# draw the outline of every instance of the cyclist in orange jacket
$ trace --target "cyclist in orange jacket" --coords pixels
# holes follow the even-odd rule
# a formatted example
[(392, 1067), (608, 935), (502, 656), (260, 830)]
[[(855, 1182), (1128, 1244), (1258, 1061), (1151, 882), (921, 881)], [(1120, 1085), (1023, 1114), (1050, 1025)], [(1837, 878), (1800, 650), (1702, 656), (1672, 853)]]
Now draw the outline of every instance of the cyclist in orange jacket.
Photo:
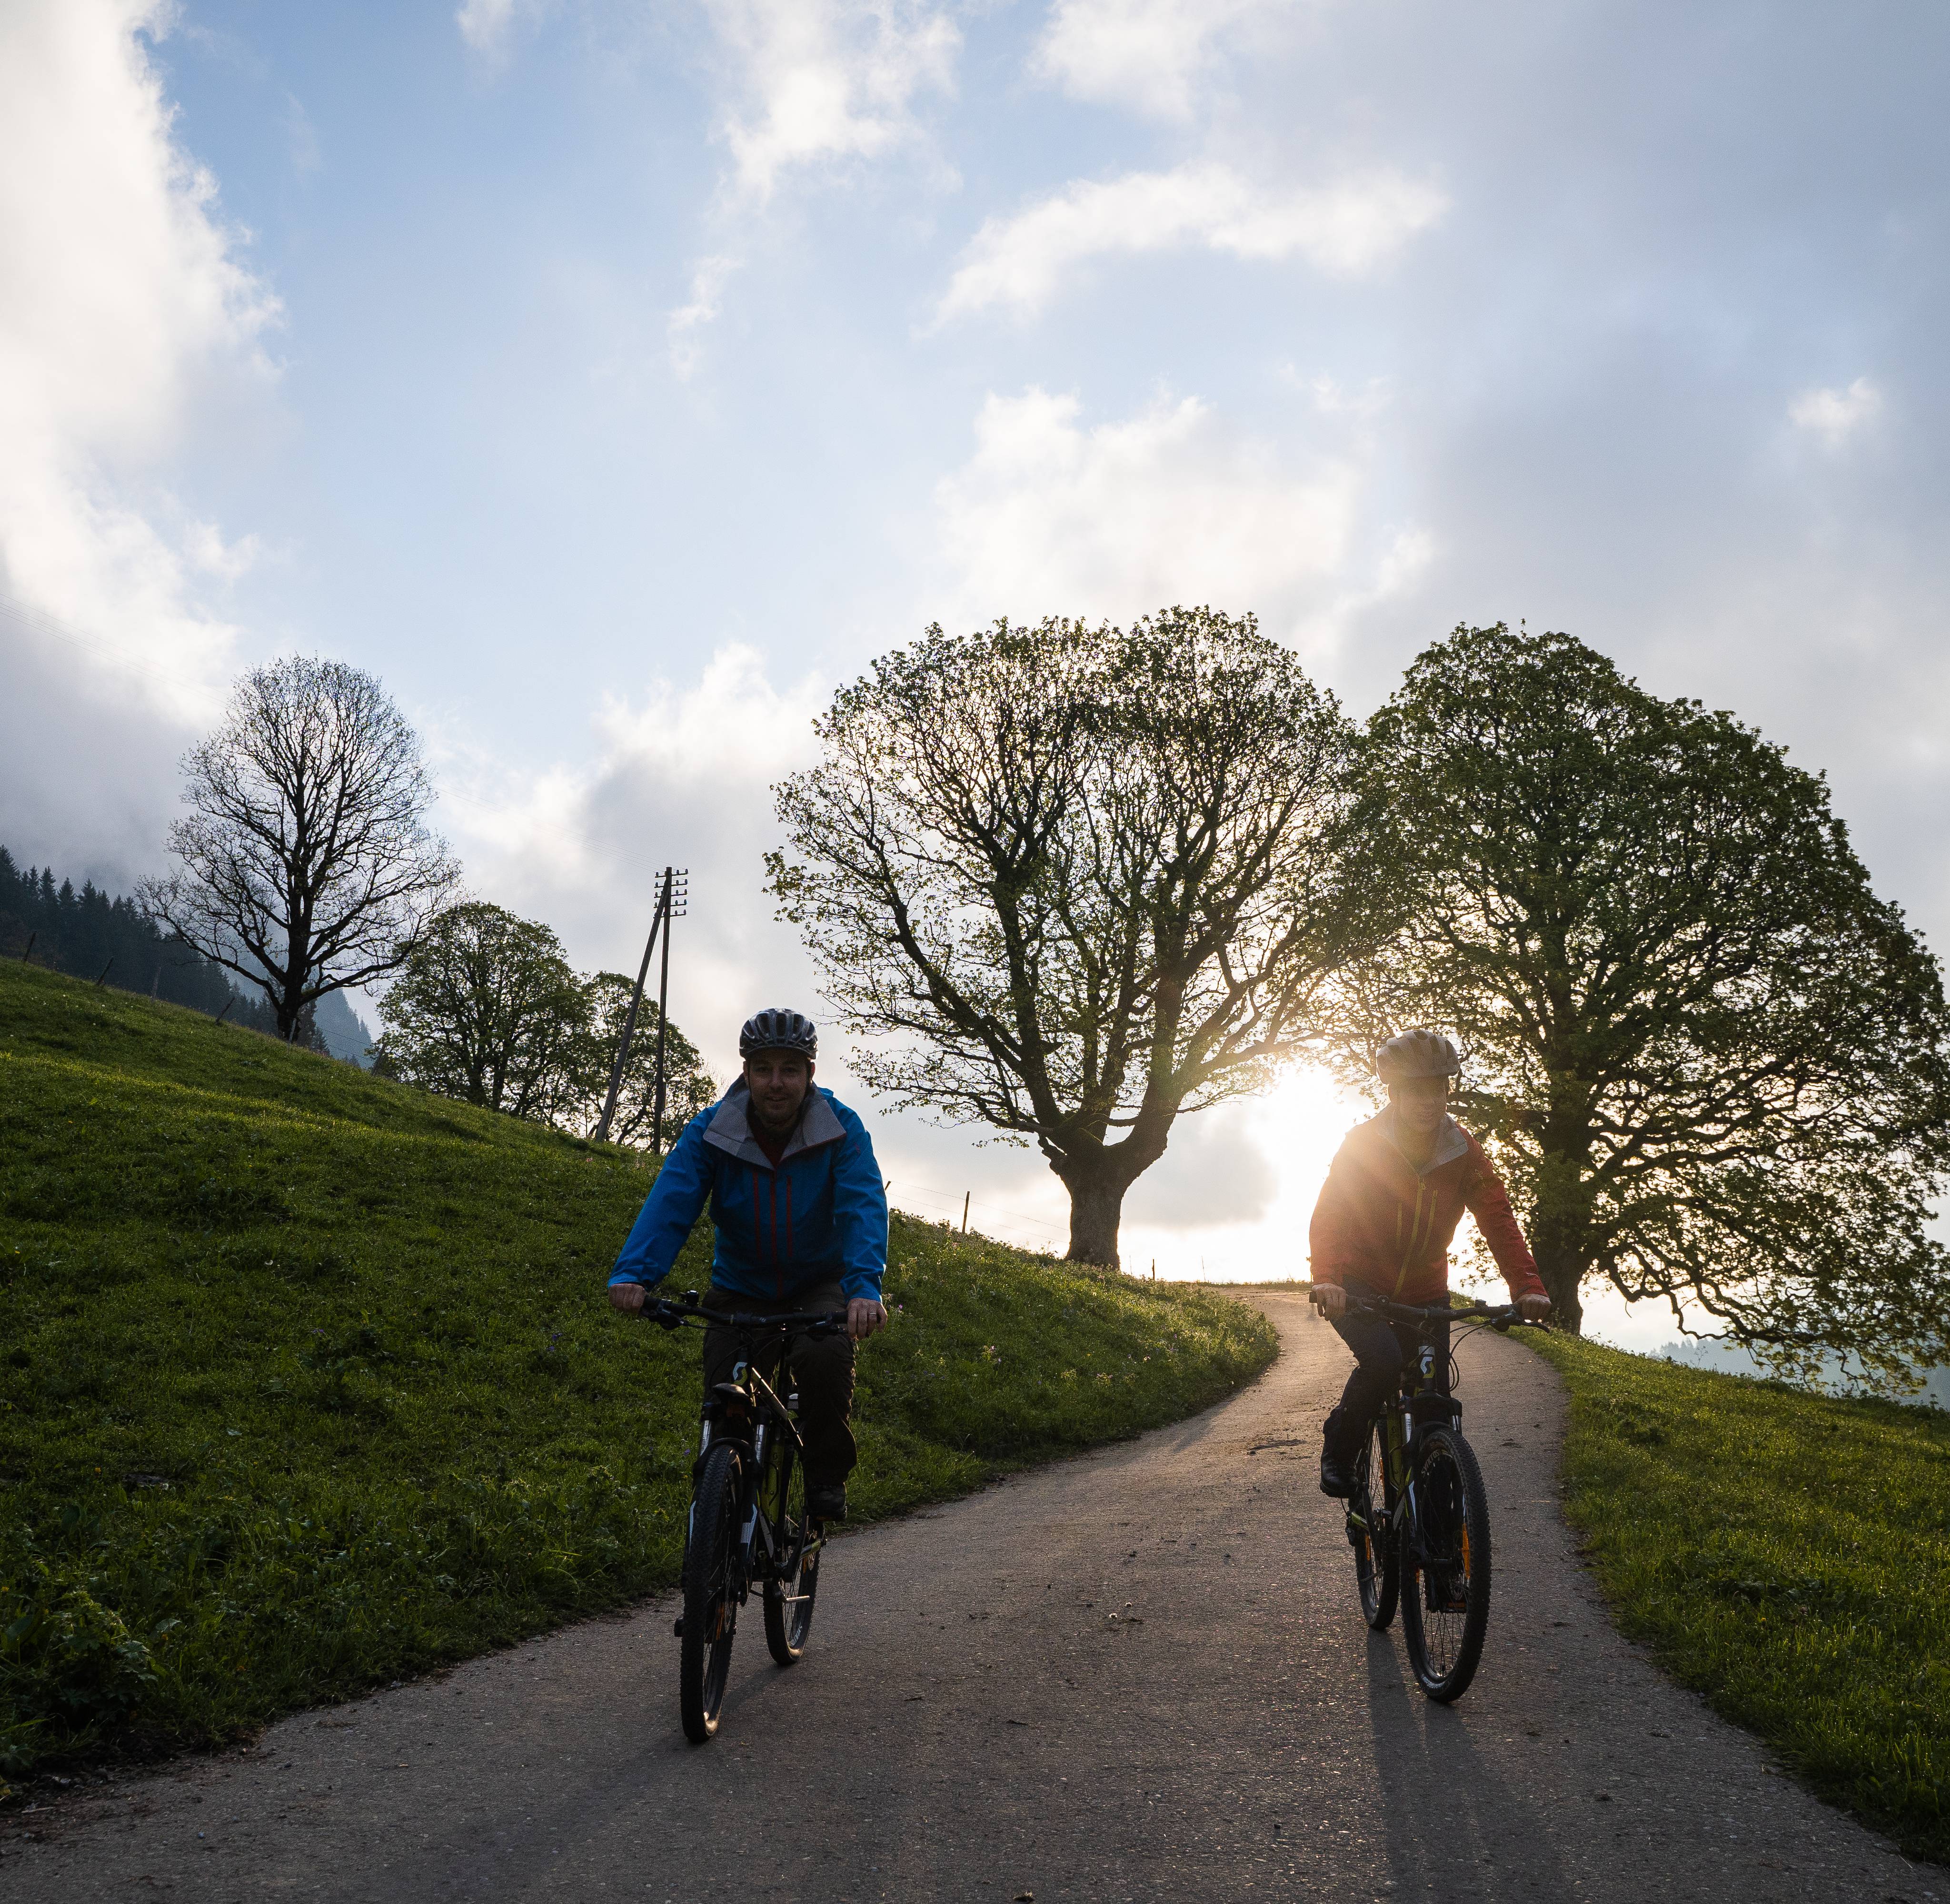
[[(1450, 1079), (1460, 1075), (1460, 1058), (1449, 1039), (1419, 1028), (1388, 1039), (1378, 1053), (1376, 1070), (1389, 1095), (1388, 1108), (1350, 1133), (1334, 1159), (1310, 1224), (1312, 1299), (1357, 1358), (1340, 1402), (1324, 1423), (1320, 1487), (1332, 1497), (1350, 1494), (1354, 1464), (1374, 1417), (1399, 1383), (1405, 1359), (1416, 1352), (1420, 1339), (1412, 1329), (1371, 1314), (1350, 1313), (1346, 1297), (1349, 1287), (1409, 1305), (1440, 1304), (1448, 1296), (1447, 1249), (1465, 1209), (1472, 1215), (1525, 1320), (1542, 1321), (1551, 1307), (1504, 1187), (1478, 1142), (1447, 1112)], [(1446, 1325), (1435, 1345), (1436, 1376), (1446, 1392), (1448, 1386)]]

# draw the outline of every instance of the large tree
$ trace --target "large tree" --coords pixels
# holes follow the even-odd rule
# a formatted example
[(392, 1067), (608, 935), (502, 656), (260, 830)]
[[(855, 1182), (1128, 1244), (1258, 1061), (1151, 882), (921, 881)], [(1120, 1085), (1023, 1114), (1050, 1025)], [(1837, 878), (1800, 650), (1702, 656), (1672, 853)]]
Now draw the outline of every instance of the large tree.
[(1553, 1302), (1575, 1329), (1586, 1280), (1696, 1308), (1782, 1364), (1811, 1368), (1834, 1354), (1883, 1379), (1950, 1351), (1950, 1278), (1927, 1225), (1950, 1162), (1950, 1034), (1938, 964), (1871, 887), (1824, 785), (1729, 714), (1652, 695), (1569, 636), (1514, 634), (1501, 627), (1461, 629), (1421, 655), (1371, 725), (1370, 795), (1416, 902), (1410, 923), (1366, 977), (1371, 1033), (1420, 1022), (1453, 1028), (1466, 1053), (1466, 1104), (1515, 1183)]
[(378, 1007), (385, 1029), (380, 1048), (388, 1074), (448, 1097), (537, 1122), (557, 1122), (572, 1117), (583, 1095), (589, 1010), (588, 989), (571, 968), (553, 931), (484, 902), (470, 901), (438, 914), (416, 942)]
[(1175, 608), (1123, 631), (1058, 619), (955, 638), (933, 627), (915, 646), (882, 657), (816, 723), (824, 759), (775, 789), (792, 850), (769, 860), (771, 888), (809, 942), (849, 1030), (885, 1041), (857, 1060), (863, 1076), (899, 1101), (1036, 1143), (1071, 1196), (1070, 1257), (1114, 1265), (1123, 1201), (1130, 1184), (1163, 1154), (1177, 1116), (1257, 1087), (1319, 1038), (1325, 995), (1350, 959), (1372, 941), (1373, 888), (1343, 877), (1353, 733), (1336, 703), (1250, 620)]
[(393, 969), (457, 882), (457, 869), (423, 822), (433, 796), (416, 736), (375, 680), (343, 663), (292, 657), (254, 670), (236, 686), (224, 722), (182, 762), (188, 816), (171, 826), (168, 843), (181, 863), (174, 876), (140, 888), (145, 909), (196, 950), (263, 991), (285, 1039), (297, 1038), (315, 1001), (331, 991), (369, 982)]

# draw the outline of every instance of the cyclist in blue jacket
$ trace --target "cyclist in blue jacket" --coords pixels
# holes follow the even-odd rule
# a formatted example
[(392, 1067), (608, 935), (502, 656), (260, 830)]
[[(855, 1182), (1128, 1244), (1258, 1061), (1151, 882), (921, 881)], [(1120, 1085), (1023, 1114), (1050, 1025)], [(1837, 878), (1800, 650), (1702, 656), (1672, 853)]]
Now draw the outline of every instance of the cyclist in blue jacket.
[[(829, 1090), (814, 1086), (817, 1028), (798, 1012), (774, 1008), (755, 1013), (740, 1031), (743, 1072), (718, 1104), (693, 1118), (669, 1153), (615, 1264), (608, 1290), (613, 1307), (634, 1312), (668, 1273), (708, 1199), (715, 1243), (706, 1307), (724, 1311), (774, 1314), (846, 1308), (848, 1333), (821, 1339), (799, 1339), (790, 1354), (800, 1398), (808, 1514), (824, 1520), (845, 1517), (846, 1479), (858, 1458), (850, 1423), (855, 1344), (886, 1325), (881, 1296), (889, 1224), (883, 1181), (864, 1125)], [(704, 1383), (728, 1381), (745, 1350), (743, 1338), (729, 1327), (708, 1327), (703, 1337)]]

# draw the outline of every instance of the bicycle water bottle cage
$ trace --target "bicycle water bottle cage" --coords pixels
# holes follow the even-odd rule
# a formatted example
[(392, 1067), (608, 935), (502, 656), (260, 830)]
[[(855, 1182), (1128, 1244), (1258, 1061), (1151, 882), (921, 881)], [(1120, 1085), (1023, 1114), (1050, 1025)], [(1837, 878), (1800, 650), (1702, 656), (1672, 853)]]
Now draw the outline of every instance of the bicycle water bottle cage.
[(1462, 1411), (1461, 1405), (1452, 1397), (1433, 1390), (1418, 1392), (1411, 1398), (1411, 1413), (1418, 1426), (1439, 1424), (1453, 1426), (1459, 1423)]

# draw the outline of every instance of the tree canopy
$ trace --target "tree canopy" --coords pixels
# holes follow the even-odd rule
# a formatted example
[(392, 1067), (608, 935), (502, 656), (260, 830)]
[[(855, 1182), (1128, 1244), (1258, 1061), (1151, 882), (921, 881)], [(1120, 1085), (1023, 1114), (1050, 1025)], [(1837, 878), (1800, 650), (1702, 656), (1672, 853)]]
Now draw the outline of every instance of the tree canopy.
[(437, 1093), (533, 1121), (555, 1122), (578, 1099), (577, 1061), (587, 1013), (583, 988), (550, 929), (474, 901), (448, 908), (435, 917), (409, 953), (378, 1009), (385, 1028), (381, 1048), (391, 1074)]
[(1172, 609), (1123, 630), (1058, 619), (953, 637), (933, 627), (914, 646), (881, 657), (815, 723), (824, 758), (774, 789), (791, 848), (768, 862), (783, 914), (801, 927), (849, 1029), (882, 1041), (855, 1059), (867, 1080), (900, 1102), (1038, 1145), (1072, 1197), (1071, 1257), (1114, 1264), (1123, 1196), (1163, 1151), (1177, 1116), (1262, 1086), (1279, 1066), (1319, 1043), (1334, 980), (1377, 937), (1375, 891), (1342, 876), (1355, 735), (1332, 697), (1310, 683), (1288, 649), (1213, 609)]
[[(582, 1134), (594, 1124), (606, 1094), (633, 982), (618, 973), (578, 975), (550, 929), (484, 902), (468, 901), (438, 914), (413, 947), (378, 1009), (385, 1028), (378, 1055), (385, 1073), (443, 1095)], [(653, 1142), (656, 1004), (646, 1000), (640, 1008), (611, 1133), (615, 1142), (665, 1150), (690, 1116), (716, 1100), (716, 1089), (694, 1046), (674, 1023), (665, 1028), (666, 1109), (661, 1140)]]
[(1466, 1110), (1513, 1181), (1552, 1298), (1575, 1327), (1581, 1284), (1600, 1276), (1628, 1296), (1696, 1305), (1731, 1334), (1786, 1366), (1811, 1368), (1832, 1355), (1886, 1380), (1950, 1352), (1950, 1265), (1927, 1228), (1950, 1162), (1950, 1031), (1937, 963), (1871, 885), (1824, 784), (1727, 714), (1652, 695), (1569, 636), (1514, 634), (1501, 627), (1462, 629), (1421, 655), (1372, 723), (1367, 800), (1415, 905), (1410, 922), (1363, 976), (1363, 1016), (1374, 1038), (1412, 1022), (1452, 1028), (1466, 1055)]

